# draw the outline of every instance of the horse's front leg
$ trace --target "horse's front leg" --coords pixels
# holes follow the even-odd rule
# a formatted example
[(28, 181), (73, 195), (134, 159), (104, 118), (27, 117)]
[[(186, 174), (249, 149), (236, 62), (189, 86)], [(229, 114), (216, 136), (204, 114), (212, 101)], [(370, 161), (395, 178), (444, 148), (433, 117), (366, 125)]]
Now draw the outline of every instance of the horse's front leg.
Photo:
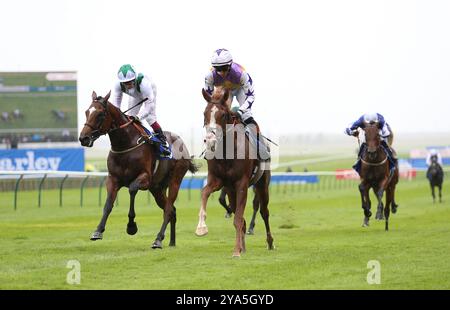
[(375, 189), (374, 187), (374, 191), (376, 195), (378, 201), (377, 212), (375, 218), (375, 219), (379, 220), (383, 220), (384, 219), (383, 210), (384, 207), (383, 202), (383, 195), (387, 186), (388, 182), (390, 179), (390, 177), (385, 177), (379, 184), (377, 188)]
[(206, 223), (206, 218), (207, 214), (206, 212), (207, 202), (212, 192), (219, 190), (222, 186), (222, 181), (219, 179), (208, 174), (208, 180), (206, 186), (202, 190), (202, 202), (199, 213), (199, 221), (196, 230), (195, 234), (198, 236), (203, 236), (208, 233), (208, 229)]
[(227, 193), (225, 189), (223, 188), (220, 195), (219, 200), (219, 202), (223, 207), (226, 211), (225, 218), (230, 218), (232, 214), (232, 212), (229, 206), (227, 205), (226, 200)]
[(145, 190), (148, 188), (149, 184), (149, 179), (147, 173), (140, 174), (129, 186), (130, 202), (130, 206), (128, 216), (129, 219), (126, 230), (129, 235), (133, 235), (137, 233), (138, 229), (137, 225), (134, 220), (136, 215), (135, 212), (135, 197), (139, 189), (140, 190)]
[(362, 205), (362, 208), (364, 212), (364, 217), (362, 227), (366, 227), (369, 226), (369, 220), (372, 214), (370, 210), (370, 204), (369, 190), (369, 186), (366, 182), (362, 181), (358, 187), (360, 192)]
[(235, 186), (236, 194), (236, 209), (234, 219), (234, 224), (236, 231), (236, 239), (235, 246), (232, 257), (240, 257), (241, 252), (245, 252), (245, 245), (246, 223), (244, 217), (244, 213), (247, 199), (248, 189), (248, 179), (243, 179), (245, 180), (238, 181)]
[(111, 176), (108, 176), (106, 181), (107, 195), (107, 199), (105, 203), (103, 211), (103, 215), (99, 224), (96, 229), (91, 236), (90, 240), (98, 240), (103, 238), (103, 232), (105, 231), (105, 227), (108, 217), (112, 210), (115, 200), (117, 196), (117, 193), (120, 188), (117, 179)]
[(438, 188), (439, 188), (439, 203), (442, 203), (442, 183), (441, 183)]
[(260, 200), (256, 191), (254, 194), (254, 198), (252, 203), (253, 205), (253, 212), (251, 220), (247, 234), (248, 233), (249, 235), (253, 235), (254, 233), (255, 222), (257, 213), (258, 213), (260, 206)]
[(432, 190), (433, 203), (435, 203), (435, 190), (434, 186), (430, 181), (431, 192)]

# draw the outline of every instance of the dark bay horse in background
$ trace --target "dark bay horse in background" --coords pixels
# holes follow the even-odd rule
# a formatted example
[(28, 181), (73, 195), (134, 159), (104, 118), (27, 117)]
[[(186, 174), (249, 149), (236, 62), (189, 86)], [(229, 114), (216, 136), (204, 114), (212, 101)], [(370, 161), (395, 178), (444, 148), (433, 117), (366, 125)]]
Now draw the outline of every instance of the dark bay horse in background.
[[(206, 129), (206, 155), (208, 167), (207, 183), (202, 192), (202, 203), (199, 214), (199, 221), (196, 231), (196, 235), (201, 236), (206, 235), (208, 231), (206, 224), (206, 208), (208, 199), (211, 193), (224, 188), (230, 199), (230, 207), (234, 214), (234, 224), (236, 231), (235, 247), (233, 253), (233, 257), (240, 257), (241, 253), (245, 251), (245, 243), (246, 223), (244, 217), (248, 187), (253, 185), (260, 204), (260, 213), (265, 223), (268, 248), (273, 250), (273, 238), (270, 231), (268, 206), (269, 196), (270, 169), (261, 169), (262, 164), (256, 157), (252, 159), (250, 155), (250, 144), (247, 136), (242, 134), (243, 139), (239, 140), (236, 131), (229, 135), (228, 130), (233, 130), (237, 127), (243, 128), (243, 126), (227, 104), (230, 94), (229, 90), (217, 86), (211, 96), (202, 89), (204, 99), (208, 102), (204, 112), (204, 125)], [(221, 145), (225, 145), (222, 151), (227, 154), (232, 153), (232, 158), (225, 156), (217, 156)], [(243, 148), (243, 157), (237, 156), (238, 151)]]
[(122, 187), (129, 187), (130, 200), (129, 221), (127, 225), (127, 234), (134, 235), (137, 231), (137, 226), (134, 220), (135, 216), (134, 201), (138, 190), (149, 190), (154, 197), (157, 204), (164, 212), (163, 223), (151, 248), (161, 248), (167, 226), (170, 221), (170, 241), (169, 246), (175, 246), (175, 236), (176, 210), (174, 205), (179, 189), (182, 180), (188, 170), (194, 173), (197, 169), (190, 158), (188, 151), (181, 138), (171, 132), (165, 132), (168, 142), (173, 146), (174, 160), (158, 160), (155, 146), (149, 144), (141, 125), (129, 119), (117, 108), (109, 102), (110, 92), (103, 98), (92, 92), (92, 103), (86, 111), (86, 122), (80, 134), (79, 140), (83, 146), (91, 147), (96, 139), (102, 135), (108, 134), (111, 142), (111, 150), (108, 156), (107, 165), (109, 174), (106, 180), (107, 198), (103, 211), (103, 215), (97, 228), (91, 236), (91, 240), (102, 239), (107, 219), (112, 210), (118, 191)]
[(395, 201), (395, 187), (398, 182), (399, 174), (398, 163), (392, 173), (390, 173), (388, 157), (381, 145), (381, 140), (378, 127), (375, 125), (367, 125), (364, 129), (366, 142), (367, 146), (364, 152), (361, 156), (361, 170), (360, 175), (361, 181), (359, 188), (365, 217), (364, 218), (363, 227), (369, 226), (369, 219), (372, 213), (370, 212), (371, 204), (369, 193), (370, 188), (372, 188), (378, 200), (376, 219), (383, 220), (383, 195), (386, 191), (386, 202), (384, 206), (385, 230), (388, 231), (388, 223), (390, 212), (390, 207), (392, 203), (392, 212), (395, 214), (398, 206)]
[[(258, 212), (260, 203), (258, 198), (256, 194), (255, 195), (252, 203), (253, 207), (253, 211), (252, 218), (250, 222), (249, 228), (247, 232), (247, 234), (252, 235), (254, 234), (254, 230), (256, 218), (256, 216)], [(227, 194), (224, 188), (221, 191), (221, 193), (218, 201), (226, 211), (225, 218), (230, 218), (232, 213), (232, 211), (226, 201)], [(255, 191), (254, 188), (253, 191)]]
[(439, 201), (441, 204), (442, 200), (442, 186), (443, 182), (444, 174), (442, 167), (440, 165), (437, 160), (437, 156), (435, 155), (431, 157), (431, 162), (430, 166), (427, 171), (427, 177), (429, 180), (432, 193), (433, 201), (434, 204), (435, 202), (435, 187), (438, 187), (439, 193)]

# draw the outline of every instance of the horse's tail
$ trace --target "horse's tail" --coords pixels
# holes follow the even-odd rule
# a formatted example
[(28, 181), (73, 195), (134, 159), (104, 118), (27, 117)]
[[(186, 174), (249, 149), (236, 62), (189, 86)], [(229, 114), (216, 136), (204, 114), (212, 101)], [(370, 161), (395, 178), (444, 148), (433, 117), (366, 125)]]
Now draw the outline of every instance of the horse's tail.
[(199, 169), (200, 165), (196, 165), (193, 161), (193, 157), (192, 155), (191, 159), (187, 160), (189, 161), (189, 166), (188, 170), (192, 173), (196, 173)]

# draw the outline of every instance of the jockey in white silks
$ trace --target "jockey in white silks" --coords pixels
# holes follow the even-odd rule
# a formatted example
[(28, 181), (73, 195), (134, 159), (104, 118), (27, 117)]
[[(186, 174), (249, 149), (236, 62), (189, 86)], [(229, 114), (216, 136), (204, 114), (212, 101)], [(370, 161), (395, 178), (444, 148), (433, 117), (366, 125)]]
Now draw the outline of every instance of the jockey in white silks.
[[(397, 161), (390, 146), (388, 142), (392, 134), (389, 124), (387, 123), (382, 115), (378, 113), (366, 113), (344, 130), (347, 135), (354, 136), (358, 134), (358, 128), (364, 129), (368, 124), (376, 124), (380, 131), (381, 145), (385, 151), (387, 155), (389, 160), (391, 174), (395, 168)], [(358, 161), (353, 167), (359, 174), (361, 165), (361, 158), (364, 150), (366, 146), (366, 143), (363, 143), (359, 151), (358, 156)]]
[(126, 64), (121, 66), (118, 72), (118, 80), (115, 84), (114, 89), (114, 94), (112, 98), (112, 104), (120, 109), (122, 98), (124, 93), (130, 96), (128, 103), (128, 108), (131, 108), (142, 100), (148, 98), (140, 106), (136, 106), (128, 112), (130, 116), (140, 122), (147, 131), (149, 131), (144, 122), (147, 122), (161, 141), (160, 150), (160, 156), (164, 158), (172, 158), (172, 154), (168, 143), (161, 127), (157, 121), (155, 112), (156, 104), (156, 85), (149, 76), (141, 73), (137, 74), (134, 68), (130, 64)]

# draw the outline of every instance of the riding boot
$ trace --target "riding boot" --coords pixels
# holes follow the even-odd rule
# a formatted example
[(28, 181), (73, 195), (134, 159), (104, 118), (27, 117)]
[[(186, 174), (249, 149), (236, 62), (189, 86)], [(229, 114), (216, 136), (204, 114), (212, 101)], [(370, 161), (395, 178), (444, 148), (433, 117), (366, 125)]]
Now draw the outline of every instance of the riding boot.
[(390, 148), (386, 142), (387, 141), (382, 140), (381, 143), (388, 157), (389, 163), (389, 165), (391, 175), (397, 164), (397, 160), (393, 153), (392, 149)]
[(361, 159), (363, 155), (364, 150), (366, 147), (366, 143), (363, 143), (360, 148), (358, 153), (358, 157), (357, 162), (353, 165), (353, 169), (357, 172), (360, 173), (361, 165)]
[(259, 160), (266, 161), (270, 160), (270, 150), (268, 145), (261, 141), (261, 137), (260, 130), (259, 126), (252, 116), (244, 121), (243, 122), (245, 126), (252, 124), (254, 129), (250, 130), (254, 138), (256, 137), (256, 139), (257, 155)]
[(168, 158), (168, 159), (172, 158), (172, 153), (168, 142), (167, 141), (166, 137), (163, 132), (161, 128), (159, 128), (155, 130), (155, 133), (157, 137), (160, 141), (159, 148), (160, 152), (160, 156), (164, 158)]

